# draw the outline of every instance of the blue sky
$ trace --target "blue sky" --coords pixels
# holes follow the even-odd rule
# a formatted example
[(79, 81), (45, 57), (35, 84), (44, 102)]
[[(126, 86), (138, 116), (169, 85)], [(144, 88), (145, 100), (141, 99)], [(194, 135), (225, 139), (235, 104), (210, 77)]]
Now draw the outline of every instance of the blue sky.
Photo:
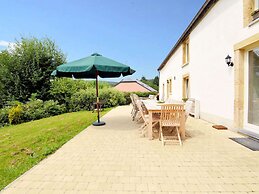
[[(200, 8), (206, 0), (197, 0), (193, 1), (187, 0), (120, 0), (21, 0), (1, 0), (0, 35), (0, 45), (4, 45), (5, 41), (10, 42), (14, 42), (22, 37), (34, 37), (41, 38), (48, 37), (55, 41), (61, 50), (67, 55), (67, 62), (88, 56), (96, 51), (102, 55), (127, 64), (137, 71), (133, 77), (138, 78), (144, 76), (148, 78), (152, 78), (158, 74), (157, 69), (170, 50), (181, 35)], [(0, 49), (4, 49), (4, 46), (0, 46)]]

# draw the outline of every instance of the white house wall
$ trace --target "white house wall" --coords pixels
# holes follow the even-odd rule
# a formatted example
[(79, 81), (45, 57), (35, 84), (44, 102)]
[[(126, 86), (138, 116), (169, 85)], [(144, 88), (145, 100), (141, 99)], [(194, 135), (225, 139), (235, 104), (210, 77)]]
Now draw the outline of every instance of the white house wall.
[[(163, 99), (162, 89), (164, 83), (165, 87), (165, 96), (167, 93), (167, 81), (168, 79), (172, 79), (172, 95), (169, 97), (172, 97), (174, 99), (181, 99), (182, 93), (182, 80), (180, 76), (182, 72), (182, 69), (180, 65), (178, 65), (182, 63), (182, 50), (180, 49), (178, 49), (174, 55), (169, 59), (168, 63), (160, 72), (160, 80), (159, 89), (160, 95)], [(175, 76), (175, 80), (174, 78)]]
[(171, 76), (176, 76), (176, 80), (173, 80), (172, 87), (172, 97), (181, 100), (182, 98), (182, 76), (187, 73), (189, 73), (190, 85), (190, 96), (200, 101), (200, 116), (204, 119), (216, 123), (224, 124), (232, 128), (234, 116), (234, 67), (228, 67), (225, 61), (225, 57), (229, 54), (233, 60), (234, 54), (233, 45), (259, 32), (259, 27), (258, 23), (250, 27), (243, 28), (243, 0), (219, 0), (206, 16), (194, 29), (189, 36), (190, 54), (190, 64), (182, 68), (182, 47), (179, 47), (175, 53), (171, 57), (165, 66), (160, 72), (160, 93), (162, 90), (162, 84), (165, 83), (165, 94), (166, 92), (166, 80)]

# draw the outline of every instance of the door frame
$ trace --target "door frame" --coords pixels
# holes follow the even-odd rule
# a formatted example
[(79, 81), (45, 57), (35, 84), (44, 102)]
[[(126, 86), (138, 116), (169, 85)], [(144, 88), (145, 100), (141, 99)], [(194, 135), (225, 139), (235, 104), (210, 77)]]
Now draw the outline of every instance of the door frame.
[(243, 129), (245, 126), (245, 115), (246, 117), (245, 108), (245, 90), (246, 92), (245, 85), (246, 81), (245, 80), (245, 65), (247, 65), (247, 60), (245, 60), (245, 54), (249, 52), (246, 51), (259, 47), (259, 33), (256, 34), (234, 45), (234, 72), (235, 70), (234, 77), (234, 85), (235, 89), (234, 96), (234, 128), (237, 129)]
[(245, 54), (244, 59), (245, 63), (244, 68), (244, 101), (244, 128), (248, 129), (257, 130), (255, 131), (259, 132), (259, 126), (249, 123), (248, 122), (249, 101), (249, 94), (248, 96), (249, 90), (249, 57), (249, 52), (256, 48), (259, 48), (259, 46), (249, 49), (245, 50)]

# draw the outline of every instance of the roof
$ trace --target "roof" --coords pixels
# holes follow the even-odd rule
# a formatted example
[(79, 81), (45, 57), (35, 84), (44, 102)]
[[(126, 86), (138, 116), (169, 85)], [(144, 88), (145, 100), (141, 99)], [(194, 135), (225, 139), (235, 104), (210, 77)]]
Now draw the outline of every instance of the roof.
[(125, 78), (121, 80), (117, 85), (121, 83), (134, 82), (135, 82), (145, 88), (151, 92), (156, 92), (158, 91), (144, 83), (139, 80), (130, 78)]
[(164, 67), (170, 58), (178, 48), (185, 40), (189, 35), (191, 32), (199, 23), (205, 16), (210, 10), (218, 1), (219, 0), (206, 0), (205, 2), (199, 11), (195, 16), (184, 32), (178, 40), (174, 46), (164, 60), (159, 67), (158, 70), (159, 71)]
[(129, 77), (127, 77), (123, 78), (120, 82), (135, 82), (136, 80), (137, 79), (133, 79)]

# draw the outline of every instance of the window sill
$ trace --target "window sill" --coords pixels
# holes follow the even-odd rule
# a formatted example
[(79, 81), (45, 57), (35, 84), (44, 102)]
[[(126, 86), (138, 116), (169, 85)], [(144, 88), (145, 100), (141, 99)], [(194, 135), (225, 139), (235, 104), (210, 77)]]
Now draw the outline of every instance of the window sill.
[(255, 10), (251, 15), (253, 17), (253, 21), (257, 20), (259, 17), (259, 9)]
[(190, 64), (188, 63), (190, 62), (188, 62), (184, 64), (183, 63), (182, 68)]
[(254, 20), (249, 23), (248, 27), (250, 27), (257, 23), (258, 21), (259, 23), (259, 18), (258, 18)]

